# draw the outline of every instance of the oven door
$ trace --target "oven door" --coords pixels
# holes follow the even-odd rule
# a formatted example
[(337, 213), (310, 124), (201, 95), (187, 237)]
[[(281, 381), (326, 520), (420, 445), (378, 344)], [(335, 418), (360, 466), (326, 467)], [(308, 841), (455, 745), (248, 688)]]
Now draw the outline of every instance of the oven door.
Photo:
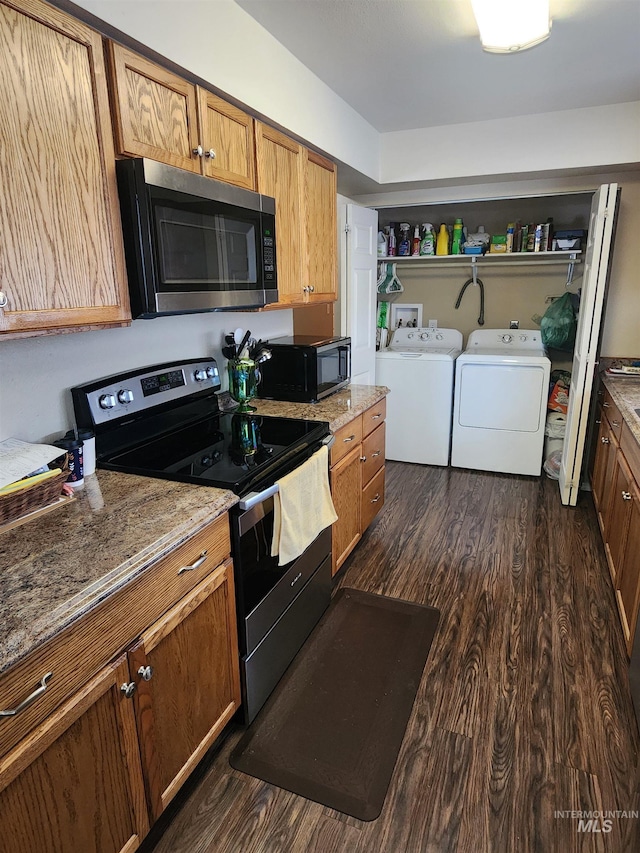
[(331, 596), (331, 527), (323, 530), (301, 556), (285, 566), (278, 566), (278, 558), (271, 556), (274, 516), (274, 486), (261, 494), (250, 508), (237, 510), (233, 515), (234, 561), (241, 661), (241, 672), (245, 721), (250, 723), (264, 703), (329, 604)]

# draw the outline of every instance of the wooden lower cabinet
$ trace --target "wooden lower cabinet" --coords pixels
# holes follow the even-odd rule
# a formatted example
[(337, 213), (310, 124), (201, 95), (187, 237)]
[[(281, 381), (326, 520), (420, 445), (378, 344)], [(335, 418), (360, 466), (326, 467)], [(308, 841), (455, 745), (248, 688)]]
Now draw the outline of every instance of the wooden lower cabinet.
[(152, 818), (158, 817), (239, 707), (240, 694), (232, 561), (227, 561), (145, 632), (129, 653), (130, 670), (137, 686), (133, 695), (148, 799)]
[(114, 853), (135, 850), (148, 830), (148, 822), (133, 706), (121, 690), (121, 685), (129, 681), (127, 661), (124, 655), (104, 669), (0, 761), (0, 849), (5, 853)]
[(382, 400), (336, 432), (334, 444), (331, 451), (331, 492), (338, 519), (333, 525), (332, 538), (332, 574), (336, 574), (353, 550), (384, 504), (385, 462), (385, 401)]
[[(183, 592), (165, 599), (165, 611), (157, 611), (155, 621), (124, 649), (115, 660), (94, 675), (0, 755), (0, 852), (10, 853), (130, 853), (138, 847), (149, 828), (166, 807), (240, 705), (239, 664), (232, 560), (229, 556), (228, 524), (226, 514), (177, 548), (144, 575), (155, 580), (155, 588), (137, 587), (142, 612), (153, 597), (169, 596), (172, 587), (166, 583), (173, 576), (186, 584)], [(88, 646), (110, 632), (103, 616), (88, 617), (80, 632)], [(136, 624), (135, 600), (127, 599), (127, 607), (112, 611), (111, 619)], [(15, 691), (5, 708), (15, 708), (24, 703), (27, 694)], [(20, 710), (16, 716), (0, 717), (0, 728), (24, 717)], [(49, 693), (40, 690), (42, 696), (34, 696), (29, 708), (36, 707)], [(212, 570), (198, 578), (211, 558)], [(53, 662), (52, 685), (60, 670)], [(41, 678), (41, 668), (33, 668), (33, 679)], [(68, 654), (81, 656), (81, 651), (71, 649)]]

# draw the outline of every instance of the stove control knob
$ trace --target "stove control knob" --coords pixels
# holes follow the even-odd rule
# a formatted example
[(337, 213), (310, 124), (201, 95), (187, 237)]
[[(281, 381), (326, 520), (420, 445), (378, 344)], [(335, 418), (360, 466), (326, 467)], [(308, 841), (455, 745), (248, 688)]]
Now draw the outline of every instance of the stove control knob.
[(207, 371), (204, 369), (197, 369), (194, 373), (194, 378), (196, 382), (201, 382), (207, 380)]
[(102, 394), (99, 399), (99, 406), (103, 409), (113, 409), (116, 405), (116, 397), (112, 394)]
[(217, 375), (217, 371), (214, 367), (210, 366), (206, 368), (206, 373), (207, 377), (211, 379), (215, 377)]
[(430, 340), (430, 337), (428, 333), (425, 332), (420, 334), (420, 339), (426, 341)]
[(501, 341), (504, 343), (511, 343), (513, 339), (513, 336), (509, 334), (503, 334), (501, 337)]
[(134, 398), (134, 395), (132, 391), (128, 389), (123, 389), (118, 391), (117, 397), (119, 402), (123, 404), (127, 404), (133, 402)]

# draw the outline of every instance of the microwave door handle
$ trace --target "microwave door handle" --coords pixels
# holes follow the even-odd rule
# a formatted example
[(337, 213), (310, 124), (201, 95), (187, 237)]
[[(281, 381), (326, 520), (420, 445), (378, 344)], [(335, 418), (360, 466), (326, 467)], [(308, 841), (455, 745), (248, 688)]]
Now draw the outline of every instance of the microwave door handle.
[(339, 352), (339, 371), (342, 378), (347, 379), (350, 375), (350, 347), (346, 346), (341, 346), (338, 348)]

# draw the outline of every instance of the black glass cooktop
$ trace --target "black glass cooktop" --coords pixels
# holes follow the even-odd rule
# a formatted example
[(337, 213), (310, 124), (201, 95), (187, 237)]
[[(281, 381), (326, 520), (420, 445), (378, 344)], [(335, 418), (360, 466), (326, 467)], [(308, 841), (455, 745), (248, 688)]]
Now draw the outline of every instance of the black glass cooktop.
[(223, 412), (176, 430), (167, 435), (139, 444), (133, 449), (114, 454), (98, 462), (101, 467), (126, 472), (230, 489), (238, 494), (260, 489), (286, 473), (302, 461), (305, 455), (314, 451), (321, 440), (329, 434), (328, 423)]

